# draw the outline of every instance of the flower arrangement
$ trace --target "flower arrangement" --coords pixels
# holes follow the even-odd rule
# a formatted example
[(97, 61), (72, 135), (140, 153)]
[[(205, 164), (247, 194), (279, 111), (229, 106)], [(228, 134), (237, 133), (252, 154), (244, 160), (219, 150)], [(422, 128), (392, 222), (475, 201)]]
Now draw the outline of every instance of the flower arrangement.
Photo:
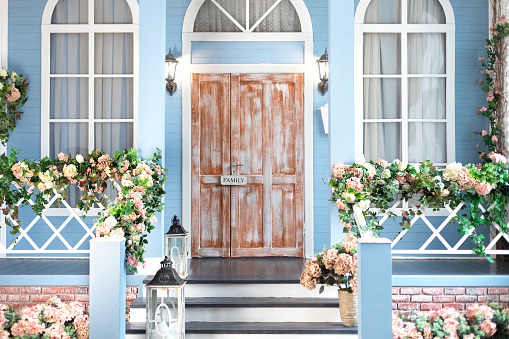
[[(315, 289), (317, 284), (333, 286), (337, 286), (339, 290), (351, 293), (357, 293), (357, 238), (350, 233), (343, 239), (343, 243), (336, 244), (332, 248), (319, 253), (305, 264), (305, 271), (301, 274), (300, 283), (309, 290)], [(321, 286), (320, 293), (324, 291), (324, 286)]]
[[(5, 205), (3, 212), (17, 222), (8, 225), (12, 226), (11, 234), (18, 234), (20, 226), (17, 202), (21, 201), (21, 205), (30, 206), (34, 212), (40, 215), (48, 202), (50, 195), (54, 190), (65, 199), (67, 195), (66, 187), (75, 183), (82, 193), (76, 207), (86, 213), (96, 202), (106, 207), (95, 224), (96, 237), (126, 237), (126, 266), (132, 271), (137, 271), (136, 267), (144, 261), (144, 257), (147, 233), (154, 229), (153, 223), (157, 221), (154, 213), (162, 211), (164, 203), (160, 200), (164, 194), (165, 170), (158, 163), (161, 159), (159, 150), (150, 160), (143, 160), (139, 158), (136, 150), (126, 150), (115, 153), (113, 158), (98, 149), (85, 156), (79, 154), (74, 157), (61, 153), (54, 159), (44, 158), (39, 161), (18, 160), (16, 151), (12, 150), (9, 156), (0, 156), (0, 203)], [(108, 182), (112, 182), (118, 193), (117, 197), (112, 201), (103, 193), (108, 186)], [(30, 205), (28, 199), (33, 195), (34, 204)], [(16, 184), (19, 188), (13, 190), (12, 183)]]
[(509, 309), (504, 309), (499, 305), (494, 303), (489, 305), (472, 304), (467, 309), (465, 315), (451, 308), (447, 308), (436, 311), (424, 312), (393, 312), (392, 324), (393, 334), (393, 339), (422, 338), (424, 339), (443, 338), (473, 339), (492, 338), (496, 339), (508, 338), (509, 334)]
[(5, 69), (0, 69), (0, 120), (2, 123), (0, 126), (0, 142), (4, 145), (6, 144), (9, 138), (9, 133), (13, 131), (16, 126), (17, 120), (20, 120), (22, 112), (19, 109), (20, 105), (21, 107), (27, 102), (27, 93), (29, 85), (24, 77), (13, 72), (11, 72)]
[(89, 339), (89, 323), (88, 316), (83, 305), (77, 302), (69, 303), (63, 303), (59, 298), (52, 298), (47, 303), (23, 308), (20, 312), (16, 313), (12, 308), (9, 308), (5, 305), (0, 305), (0, 339), (20, 338), (41, 339)]
[[(474, 251), (480, 255), (485, 255), (483, 236), (474, 232), (477, 227), (489, 226), (493, 223), (500, 225), (503, 232), (507, 232), (508, 228), (505, 219), (505, 207), (508, 203), (509, 183), (509, 169), (506, 158), (502, 154), (493, 153), (488, 156), (490, 161), (483, 164), (462, 166), (459, 162), (450, 164), (444, 169), (436, 167), (428, 161), (424, 161), (419, 164), (410, 164), (396, 160), (392, 163), (379, 159), (375, 162), (347, 165), (340, 163), (334, 165), (329, 184), (332, 188), (332, 201), (336, 202), (340, 221), (346, 224), (344, 231), (349, 231), (359, 238), (362, 232), (370, 232), (377, 237), (383, 228), (378, 222), (380, 214), (386, 214), (394, 219), (398, 216), (390, 210), (390, 204), (397, 198), (407, 200), (418, 195), (419, 204), (417, 210), (402, 211), (400, 224), (404, 230), (411, 227), (411, 216), (422, 213), (422, 207), (428, 207), (437, 209), (445, 205), (455, 208), (462, 202), (467, 202), (468, 213), (456, 216), (460, 226), (459, 233), (466, 234), (473, 230), (470, 237), (475, 245)], [(353, 206), (359, 207), (363, 211), (367, 224), (366, 229), (362, 229), (356, 224)], [(489, 213), (484, 213), (481, 207), (485, 203), (494, 204)]]

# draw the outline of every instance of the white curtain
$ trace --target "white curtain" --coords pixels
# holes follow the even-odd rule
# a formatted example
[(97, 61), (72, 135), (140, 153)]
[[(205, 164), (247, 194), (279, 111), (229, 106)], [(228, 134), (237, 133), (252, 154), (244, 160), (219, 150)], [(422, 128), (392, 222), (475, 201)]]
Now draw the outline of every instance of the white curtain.
[[(444, 77), (409, 78), (409, 119), (446, 119), (445, 104), (446, 82)], [(408, 73), (434, 75), (445, 74), (445, 34), (437, 33), (408, 34)], [(414, 122), (409, 124), (409, 162), (417, 162), (427, 159), (439, 163), (447, 163), (446, 152), (446, 122)], [(408, 19), (410, 24), (445, 24), (445, 17), (443, 9), (437, 0), (409, 0), (408, 13)]]
[[(364, 35), (364, 75), (401, 75), (401, 57), (400, 34), (388, 33), (373, 33)], [(364, 78), (364, 119), (401, 119), (401, 78)], [(379, 158), (390, 160), (401, 158), (401, 122), (364, 122), (364, 152), (367, 160), (375, 160)], [(400, 1), (388, 0), (373, 0), (366, 13), (365, 22), (373, 24), (383, 23), (392, 24), (401, 22)]]
[[(254, 30), (254, 32), (301, 32), (301, 27), (297, 13), (290, 0), (282, 0), (264, 19)], [(240, 28), (238, 27), (210, 0), (206, 0), (203, 4), (198, 13), (195, 21), (194, 32), (241, 32)], [(246, 0), (216, 0), (216, 2), (238, 22), (242, 27), (246, 27)], [(249, 18), (250, 28), (275, 4), (276, 0), (249, 0)]]
[[(401, 86), (408, 86), (408, 118), (413, 119), (445, 119), (445, 78), (435, 76), (445, 73), (445, 35), (438, 33), (409, 33), (408, 38), (408, 75), (424, 74), (433, 76), (403, 78), (404, 83), (398, 78), (364, 78), (364, 119), (401, 119), (402, 110), (401, 103)], [(400, 34), (389, 33), (371, 33), (364, 36), (364, 74), (381, 75), (401, 74), (401, 60)], [(408, 161), (417, 162), (427, 159), (437, 162), (446, 162), (446, 136), (445, 122), (409, 122)], [(400, 122), (364, 122), (364, 150), (366, 159), (375, 160), (380, 157), (388, 160), (401, 159), (401, 147), (407, 143), (401, 140), (401, 131), (402, 127)], [(440, 24), (445, 23), (444, 11), (437, 0), (408, 0), (408, 23), (413, 24)], [(366, 13), (365, 23), (399, 23), (401, 15), (398, 0), (373, 0)]]

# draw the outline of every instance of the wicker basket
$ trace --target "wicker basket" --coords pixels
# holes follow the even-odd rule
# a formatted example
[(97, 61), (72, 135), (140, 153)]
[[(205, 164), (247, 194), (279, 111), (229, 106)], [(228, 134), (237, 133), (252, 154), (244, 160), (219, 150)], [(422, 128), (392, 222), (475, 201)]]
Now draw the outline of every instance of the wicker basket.
[(358, 311), (357, 294), (351, 293), (344, 291), (338, 290), (339, 300), (340, 314), (342, 323), (347, 327), (356, 327), (358, 324)]

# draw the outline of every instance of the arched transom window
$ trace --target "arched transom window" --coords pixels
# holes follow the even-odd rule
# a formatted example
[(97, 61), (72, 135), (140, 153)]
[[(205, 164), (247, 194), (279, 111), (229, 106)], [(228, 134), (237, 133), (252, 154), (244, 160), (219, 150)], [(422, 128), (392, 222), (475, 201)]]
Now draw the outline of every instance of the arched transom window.
[(42, 156), (54, 157), (59, 153), (86, 154), (95, 149), (100, 149), (112, 155), (115, 151), (137, 146), (138, 68), (138, 3), (134, 0), (49, 0), (43, 15), (42, 30), (42, 70), (41, 74), (42, 88)]
[(395, 159), (411, 162), (418, 162), (428, 159), (437, 164), (444, 164), (454, 161), (454, 71), (454, 18), (450, 3), (446, 0), (367, 0), (360, 3), (356, 15), (356, 117), (356, 154), (359, 159), (363, 154), (367, 160), (375, 160), (381, 158), (391, 161)]
[(194, 25), (194, 32), (301, 32), (301, 26), (298, 14), (290, 0), (205, 0), (198, 13)]

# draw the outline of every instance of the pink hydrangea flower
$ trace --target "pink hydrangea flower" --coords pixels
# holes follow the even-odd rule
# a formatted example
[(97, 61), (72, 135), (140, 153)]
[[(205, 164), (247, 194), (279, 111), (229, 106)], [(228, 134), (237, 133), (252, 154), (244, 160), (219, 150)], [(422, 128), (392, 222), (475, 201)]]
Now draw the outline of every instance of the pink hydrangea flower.
[(356, 190), (359, 191), (361, 191), (364, 187), (365, 186), (361, 183), (360, 178), (356, 177), (352, 177), (346, 180), (346, 186)]

